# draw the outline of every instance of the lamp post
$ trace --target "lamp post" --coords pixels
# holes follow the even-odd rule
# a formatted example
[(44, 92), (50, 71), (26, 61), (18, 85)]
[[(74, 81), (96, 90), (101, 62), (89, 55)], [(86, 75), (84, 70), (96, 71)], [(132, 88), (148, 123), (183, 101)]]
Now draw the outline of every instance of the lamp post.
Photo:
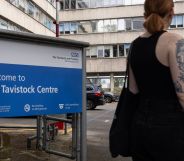
[(59, 37), (59, 0), (56, 0), (56, 22), (55, 20), (56, 28), (56, 37)]

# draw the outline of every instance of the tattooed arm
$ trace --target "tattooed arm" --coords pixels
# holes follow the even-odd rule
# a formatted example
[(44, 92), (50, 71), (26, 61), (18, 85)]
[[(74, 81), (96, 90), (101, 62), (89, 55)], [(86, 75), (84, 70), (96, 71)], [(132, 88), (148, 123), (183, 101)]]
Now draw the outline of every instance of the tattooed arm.
[(179, 37), (174, 40), (176, 41), (172, 41), (170, 46), (169, 55), (169, 66), (171, 71), (172, 77), (175, 87), (176, 92), (179, 100), (183, 108), (184, 108), (184, 39), (180, 37)]

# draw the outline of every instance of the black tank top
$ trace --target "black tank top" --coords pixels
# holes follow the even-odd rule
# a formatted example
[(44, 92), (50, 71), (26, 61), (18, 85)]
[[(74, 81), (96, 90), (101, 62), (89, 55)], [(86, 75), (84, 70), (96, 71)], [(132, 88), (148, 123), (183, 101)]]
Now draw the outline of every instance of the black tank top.
[(139, 37), (135, 40), (134, 40), (131, 51), (130, 60), (130, 64), (132, 68), (141, 97), (145, 98), (168, 99), (177, 99), (176, 94), (169, 67), (166, 66), (160, 63), (156, 56), (156, 52), (155, 52), (158, 39), (165, 31), (161, 31), (154, 34), (148, 38)]

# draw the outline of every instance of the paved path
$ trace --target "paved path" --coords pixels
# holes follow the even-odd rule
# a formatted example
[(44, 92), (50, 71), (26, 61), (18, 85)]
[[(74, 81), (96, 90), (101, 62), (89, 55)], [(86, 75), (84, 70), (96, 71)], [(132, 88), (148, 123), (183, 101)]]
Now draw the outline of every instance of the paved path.
[[(108, 134), (111, 123), (115, 108), (116, 103), (110, 103), (112, 104), (107, 104), (103, 106), (99, 106), (94, 110), (88, 110), (87, 113), (87, 161), (133, 161), (129, 158), (118, 157), (114, 159), (110, 156), (108, 145)], [(10, 161), (72, 161), (69, 159), (65, 158), (47, 154), (47, 153), (37, 151), (35, 148), (35, 143), (33, 142), (32, 150), (26, 150), (26, 141), (27, 137), (35, 134), (35, 130), (4, 130), (0, 129), (0, 132), (5, 131), (3, 132), (8, 133), (11, 137), (11, 147), (12, 145), (11, 154), (13, 155), (13, 159)], [(67, 135), (64, 135), (60, 133), (56, 140), (56, 141), (50, 143), (49, 146), (51, 148), (68, 153), (71, 151), (71, 133)], [(35, 119), (26, 119), (23, 118), (19, 119), (0, 119), (0, 125), (6, 125), (11, 126), (9, 125), (35, 126), (36, 124)], [(0, 159), (0, 161), (5, 161), (3, 160)]]
[(87, 132), (88, 144), (87, 161), (131, 161), (131, 159), (129, 158), (125, 158), (119, 157), (112, 159), (109, 152), (109, 146), (108, 137), (109, 130), (113, 116), (116, 104), (117, 103), (109, 103), (111, 104), (107, 104), (104, 106), (99, 106), (95, 109), (97, 110), (92, 110), (87, 112)]

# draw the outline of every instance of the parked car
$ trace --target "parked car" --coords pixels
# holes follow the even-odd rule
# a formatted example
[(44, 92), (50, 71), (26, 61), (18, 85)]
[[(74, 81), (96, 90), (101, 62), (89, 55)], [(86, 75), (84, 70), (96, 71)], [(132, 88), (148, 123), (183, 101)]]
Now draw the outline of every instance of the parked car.
[(119, 96), (118, 96), (111, 92), (104, 92), (104, 98), (106, 103), (109, 103), (114, 102), (119, 100)]
[(96, 107), (96, 106), (100, 105), (104, 105), (105, 103), (104, 97), (104, 93), (100, 85), (93, 84), (89, 83), (91, 84), (86, 84), (86, 88), (87, 102), (87, 109), (95, 109)]

